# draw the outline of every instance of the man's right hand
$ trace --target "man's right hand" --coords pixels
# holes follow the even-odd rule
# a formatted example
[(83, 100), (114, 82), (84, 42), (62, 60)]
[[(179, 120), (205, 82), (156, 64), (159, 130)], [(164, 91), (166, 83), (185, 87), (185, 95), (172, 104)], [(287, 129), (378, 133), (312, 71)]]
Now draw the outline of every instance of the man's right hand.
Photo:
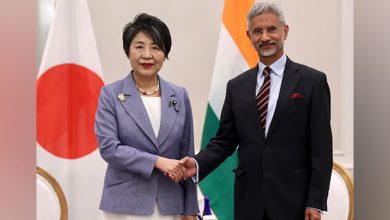
[(196, 163), (194, 159), (190, 157), (185, 157), (180, 160), (180, 161), (186, 169), (186, 171), (184, 173), (183, 179), (185, 180), (192, 176), (194, 176), (196, 173), (197, 172)]
[(172, 159), (166, 158), (159, 156), (158, 157), (155, 166), (158, 169), (164, 173), (164, 174), (169, 176), (173, 181), (177, 183), (186, 175), (185, 172), (185, 168), (182, 164), (181, 161)]

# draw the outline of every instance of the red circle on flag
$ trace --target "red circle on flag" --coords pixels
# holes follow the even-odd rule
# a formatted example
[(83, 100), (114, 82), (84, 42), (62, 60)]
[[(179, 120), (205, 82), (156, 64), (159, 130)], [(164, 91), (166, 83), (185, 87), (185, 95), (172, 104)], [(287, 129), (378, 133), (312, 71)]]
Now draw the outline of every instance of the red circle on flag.
[(82, 157), (94, 151), (97, 147), (97, 139), (94, 133), (94, 118), (97, 106), (100, 89), (104, 84), (100, 77), (92, 71), (82, 66), (74, 64), (61, 64), (48, 69), (37, 81), (37, 140), (40, 145), (49, 152), (56, 156), (63, 158), (74, 159)]

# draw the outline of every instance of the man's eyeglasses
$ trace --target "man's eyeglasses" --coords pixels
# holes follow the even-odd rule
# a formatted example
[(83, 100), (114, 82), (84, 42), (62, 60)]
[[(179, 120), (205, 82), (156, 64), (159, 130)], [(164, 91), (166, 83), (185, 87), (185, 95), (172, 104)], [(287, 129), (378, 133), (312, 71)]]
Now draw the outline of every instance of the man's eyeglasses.
[(278, 27), (272, 26), (271, 27), (263, 28), (264, 29), (260, 28), (257, 28), (253, 29), (252, 34), (252, 35), (257, 36), (263, 36), (264, 33), (271, 34), (269, 35), (275, 34), (282, 28), (284, 27), (282, 26)]

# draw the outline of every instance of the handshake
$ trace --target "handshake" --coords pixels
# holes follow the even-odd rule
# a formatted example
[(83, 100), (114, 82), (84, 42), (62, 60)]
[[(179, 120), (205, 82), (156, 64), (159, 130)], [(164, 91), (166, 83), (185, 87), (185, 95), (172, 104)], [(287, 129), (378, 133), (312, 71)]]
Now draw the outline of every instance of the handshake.
[(184, 180), (185, 180), (192, 176), (196, 174), (196, 164), (193, 158), (187, 157), (185, 157), (180, 160), (170, 159), (158, 156), (155, 167), (165, 174), (167, 176), (173, 181), (177, 183), (183, 179)]

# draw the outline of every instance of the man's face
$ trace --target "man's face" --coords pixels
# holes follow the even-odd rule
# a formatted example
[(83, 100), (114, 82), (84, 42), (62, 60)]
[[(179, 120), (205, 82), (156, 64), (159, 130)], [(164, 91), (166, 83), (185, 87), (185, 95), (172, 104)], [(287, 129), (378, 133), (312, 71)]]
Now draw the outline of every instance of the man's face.
[(261, 60), (265, 60), (273, 62), (280, 58), (284, 52), (284, 42), (287, 38), (289, 27), (288, 29), (288, 25), (284, 25), (280, 23), (278, 16), (274, 13), (264, 13), (259, 15), (252, 18), (247, 35), (251, 41), (253, 46), (257, 52)]

